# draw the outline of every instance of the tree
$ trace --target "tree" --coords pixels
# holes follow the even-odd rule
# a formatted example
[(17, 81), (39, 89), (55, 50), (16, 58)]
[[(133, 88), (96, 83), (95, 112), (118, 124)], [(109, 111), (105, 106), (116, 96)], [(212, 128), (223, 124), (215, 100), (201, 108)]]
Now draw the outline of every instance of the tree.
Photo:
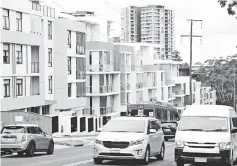
[(180, 56), (180, 52), (176, 50), (172, 53), (172, 60), (175, 61), (183, 61), (182, 57)]
[[(235, 74), (234, 76), (234, 71), (237, 67), (237, 60), (235, 59), (228, 60), (226, 59), (218, 59), (220, 60), (216, 60), (214, 66), (211, 68), (207, 68), (206, 71), (206, 78), (205, 83), (212, 86), (212, 87), (216, 89), (217, 99), (217, 104), (228, 105), (233, 107), (234, 105), (234, 82), (234, 78), (236, 82), (237, 85), (237, 77)], [(237, 88), (235, 89), (236, 93), (235, 94), (236, 94), (235, 99), (237, 98)], [(237, 69), (236, 73), (237, 75)], [(230, 56), (233, 57), (235, 56)]]
[(227, 7), (227, 11), (229, 15), (235, 16), (236, 15), (236, 11), (235, 10), (237, 9), (233, 9), (237, 7), (237, 0), (218, 0), (219, 3), (222, 8)]

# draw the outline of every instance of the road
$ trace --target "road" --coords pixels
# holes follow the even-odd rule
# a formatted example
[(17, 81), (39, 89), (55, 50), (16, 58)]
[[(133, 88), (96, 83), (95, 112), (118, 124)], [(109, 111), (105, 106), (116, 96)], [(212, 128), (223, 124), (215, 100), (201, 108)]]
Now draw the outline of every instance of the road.
[[(90, 166), (94, 165), (92, 158), (92, 145), (87, 145), (87, 146), (71, 148), (56, 150), (53, 155), (40, 154), (36, 154), (33, 158), (23, 157), (18, 157), (17, 155), (7, 156), (1, 158), (1, 164), (4, 166), (80, 166), (78, 165)], [(154, 159), (151, 159), (151, 164), (150, 162), (149, 166), (174, 166), (176, 165), (174, 161), (174, 142), (167, 142), (166, 145), (166, 150), (165, 157), (164, 161), (158, 161)], [(120, 165), (131, 165), (135, 166), (140, 164), (139, 163), (133, 162), (122, 161), (118, 162), (109, 161), (105, 161), (104, 160), (103, 165), (109, 166)]]

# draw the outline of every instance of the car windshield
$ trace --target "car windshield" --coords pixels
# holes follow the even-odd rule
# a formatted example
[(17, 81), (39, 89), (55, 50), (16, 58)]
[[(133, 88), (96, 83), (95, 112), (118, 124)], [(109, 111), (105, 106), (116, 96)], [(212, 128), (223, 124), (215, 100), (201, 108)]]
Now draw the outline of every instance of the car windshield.
[(169, 128), (172, 127), (177, 127), (177, 123), (173, 122), (174, 123), (170, 122), (163, 122), (162, 124), (161, 122), (161, 127)]
[(197, 131), (216, 132), (227, 132), (228, 130), (228, 119), (224, 117), (195, 117), (189, 116), (187, 117), (182, 117), (179, 125), (179, 129), (177, 130), (186, 131)]
[(145, 120), (133, 120), (129, 119), (127, 120), (113, 120), (109, 121), (105, 126), (104, 125), (103, 132), (129, 132), (144, 133), (145, 131)]
[(25, 133), (25, 131), (24, 127), (20, 126), (6, 126), (8, 127), (4, 127), (1, 132), (3, 134), (20, 133)]

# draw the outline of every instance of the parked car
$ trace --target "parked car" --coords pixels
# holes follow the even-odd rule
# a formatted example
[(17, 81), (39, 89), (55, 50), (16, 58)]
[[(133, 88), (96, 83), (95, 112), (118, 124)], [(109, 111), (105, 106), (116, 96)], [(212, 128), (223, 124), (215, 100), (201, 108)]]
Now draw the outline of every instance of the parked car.
[(32, 157), (33, 157), (35, 152), (46, 152), (50, 155), (53, 154), (54, 150), (54, 142), (51, 136), (49, 136), (45, 131), (44, 133), (40, 127), (36, 125), (26, 124), (19, 124), (17, 125), (11, 125), (5, 126), (2, 128), (0, 137), (1, 139), (1, 154), (7, 154), (17, 152), (19, 156), (23, 156), (25, 152), (27, 156)]
[(111, 120), (106, 124), (97, 137), (95, 141), (94, 146), (93, 158), (95, 164), (101, 164), (105, 160), (131, 159), (140, 160), (143, 164), (147, 165), (149, 162), (151, 156), (155, 156), (157, 159), (162, 160), (164, 159), (165, 149), (164, 136), (161, 126), (160, 128), (160, 123), (157, 119), (153, 118), (139, 117), (119, 117)]
[(176, 130), (177, 130), (178, 122), (176, 121), (164, 121), (166, 122), (161, 122), (161, 126), (163, 130), (164, 134), (165, 141), (168, 141), (170, 139), (175, 138)]
[(233, 166), (237, 158), (237, 115), (235, 111), (232, 107), (227, 106), (215, 105), (192, 105), (187, 108), (183, 113), (176, 133), (175, 140), (176, 144), (175, 153), (175, 160), (178, 166), (183, 166), (186, 164), (204, 163), (210, 165)]

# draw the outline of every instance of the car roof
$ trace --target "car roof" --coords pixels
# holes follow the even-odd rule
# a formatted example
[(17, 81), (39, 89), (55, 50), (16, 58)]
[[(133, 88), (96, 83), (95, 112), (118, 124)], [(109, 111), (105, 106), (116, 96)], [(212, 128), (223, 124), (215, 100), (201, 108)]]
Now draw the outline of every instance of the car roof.
[(118, 120), (143, 120), (147, 121), (148, 120), (158, 120), (158, 119), (151, 117), (117, 117), (113, 119)]
[(188, 106), (183, 112), (181, 116), (208, 116), (225, 117), (237, 117), (237, 116), (233, 108), (229, 106), (221, 105), (190, 105), (192, 106)]
[(32, 124), (15, 124), (11, 125), (6, 125), (3, 127), (15, 126), (28, 127), (38, 127), (38, 125)]

